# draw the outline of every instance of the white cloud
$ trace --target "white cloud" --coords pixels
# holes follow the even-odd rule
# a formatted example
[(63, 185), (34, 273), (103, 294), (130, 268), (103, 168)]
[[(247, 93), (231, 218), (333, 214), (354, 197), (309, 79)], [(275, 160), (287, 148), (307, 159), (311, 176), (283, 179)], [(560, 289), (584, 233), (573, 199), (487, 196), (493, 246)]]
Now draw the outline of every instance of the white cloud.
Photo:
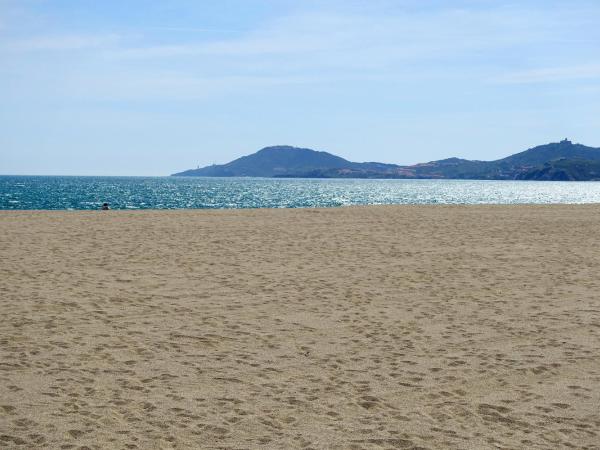
[(280, 18), (240, 37), (200, 42), (186, 42), (175, 45), (157, 45), (123, 48), (116, 51), (113, 55), (129, 58), (143, 58), (172, 57), (184, 55), (258, 56), (265, 55), (295, 55), (304, 53), (345, 51), (352, 52), (364, 49), (396, 49), (400, 55), (418, 56), (419, 52), (424, 56), (441, 54), (445, 52), (460, 52), (521, 44), (548, 39), (555, 33), (555, 27), (560, 24), (564, 27), (564, 21), (556, 14), (548, 14), (534, 18), (518, 10), (509, 9), (491, 10), (468, 10), (450, 9), (424, 13), (403, 13), (390, 15), (374, 14), (358, 15), (323, 13), (308, 13)]
[[(227, 30), (234, 35), (195, 34), (144, 34), (149, 28), (135, 30), (139, 35), (125, 34), (67, 35), (43, 36), (10, 42), (0, 46), (13, 52), (47, 52), (90, 49), (90, 57), (83, 62), (71, 57), (72, 65), (55, 67), (57, 83), (65, 84), (60, 91), (78, 97), (125, 99), (142, 98), (164, 100), (171, 99), (202, 98), (219, 94), (287, 85), (345, 82), (391, 81), (397, 83), (414, 82), (425, 88), (433, 79), (451, 89), (454, 80), (465, 82), (523, 83), (595, 77), (599, 66), (590, 65), (523, 71), (497, 76), (506, 60), (519, 60), (532, 55), (554, 57), (549, 50), (554, 42), (562, 42), (574, 35), (580, 16), (572, 16), (556, 9), (537, 9), (535, 15), (522, 6), (463, 9), (449, 8), (398, 10), (388, 13), (383, 9), (365, 7), (361, 14), (349, 10), (305, 12), (270, 20), (247, 32)], [(220, 31), (183, 28), (179, 30)]]
[(13, 52), (50, 51), (57, 51), (78, 50), (90, 48), (98, 48), (116, 44), (120, 38), (118, 34), (104, 34), (100, 35), (65, 35), (41, 36), (18, 40), (10, 41), (0, 45), (2, 49)]
[(298, 76), (279, 77), (275, 76), (227, 76), (215, 77), (187, 75), (175, 72), (123, 71), (98, 72), (93, 75), (82, 76), (76, 73), (57, 81), (53, 88), (61, 98), (77, 99), (81, 100), (98, 99), (105, 101), (155, 101), (174, 100), (178, 101), (199, 100), (230, 94), (245, 93), (269, 89), (281, 86), (287, 86), (323, 82), (322, 77)]
[(521, 7), (481, 9), (440, 9), (424, 11), (398, 11), (388, 14), (382, 11), (371, 10), (360, 14), (344, 12), (311, 12), (282, 17), (263, 24), (252, 31), (227, 38), (177, 41), (166, 45), (157, 44), (142, 46), (122, 45), (103, 52), (108, 61), (126, 61), (137, 66), (175, 64), (192, 72), (197, 72), (198, 68), (226, 76), (260, 75), (275, 77), (302, 76), (318, 73), (325, 77), (336, 73), (342, 79), (363, 77), (397, 80), (408, 78), (454, 76), (459, 66), (464, 76), (486, 80), (493, 71), (487, 59), (496, 59), (504, 53), (511, 58), (513, 51), (517, 53), (545, 46), (569, 33), (574, 26), (570, 19), (556, 11), (538, 11), (535, 16)]
[(520, 84), (541, 83), (556, 82), (572, 80), (595, 79), (600, 79), (600, 64), (587, 64), (580, 65), (557, 67), (542, 68), (511, 72), (495, 77), (491, 81), (498, 84)]

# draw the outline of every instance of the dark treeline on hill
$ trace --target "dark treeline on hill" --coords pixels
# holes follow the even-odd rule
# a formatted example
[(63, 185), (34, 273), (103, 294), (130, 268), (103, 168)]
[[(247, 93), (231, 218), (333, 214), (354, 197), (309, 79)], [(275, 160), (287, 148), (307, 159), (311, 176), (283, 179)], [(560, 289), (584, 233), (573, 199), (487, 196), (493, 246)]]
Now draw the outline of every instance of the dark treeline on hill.
[(326, 152), (288, 146), (267, 147), (253, 154), (239, 158), (226, 164), (209, 166), (177, 173), (173, 176), (241, 177), (339, 178), (453, 179), (512, 180), (545, 180), (578, 181), (600, 180), (600, 149), (573, 143), (566, 139), (560, 142), (543, 145), (494, 161), (482, 161), (451, 158), (408, 166), (370, 162), (352, 162)]

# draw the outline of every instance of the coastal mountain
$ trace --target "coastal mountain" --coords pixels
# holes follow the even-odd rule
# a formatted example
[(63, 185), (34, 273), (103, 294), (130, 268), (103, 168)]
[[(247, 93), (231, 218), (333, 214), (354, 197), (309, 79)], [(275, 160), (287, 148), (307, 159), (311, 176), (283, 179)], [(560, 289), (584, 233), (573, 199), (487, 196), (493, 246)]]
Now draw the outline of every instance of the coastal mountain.
[(189, 170), (175, 175), (182, 176), (218, 176), (222, 177), (233, 176), (271, 177), (282, 175), (302, 174), (317, 169), (337, 169), (346, 167), (351, 163), (344, 159), (326, 152), (316, 151), (310, 149), (287, 146), (275, 146), (264, 148), (253, 154), (239, 158), (223, 165), (213, 165), (193, 170)]
[(540, 166), (521, 173), (518, 178), (524, 180), (543, 180), (566, 181), (600, 181), (600, 160), (570, 159), (562, 158), (545, 163)]
[(226, 164), (209, 166), (177, 173), (173, 176), (192, 176), (225, 177), (237, 176), (262, 177), (350, 178), (423, 178), (508, 180), (512, 179), (533, 180), (600, 180), (600, 149), (573, 143), (566, 139), (560, 142), (538, 146), (496, 161), (482, 161), (451, 158), (408, 166), (370, 162), (356, 163), (326, 152), (288, 146), (267, 147), (253, 154), (239, 158)]
[(326, 152), (288, 146), (274, 146), (264, 148), (253, 154), (239, 158), (223, 165), (212, 165), (175, 174), (173, 176), (195, 176), (228, 177), (232, 176), (253, 177), (307, 176), (312, 173), (319, 173), (330, 170), (335, 171), (353, 170), (362, 171), (381, 171), (398, 166), (380, 163), (355, 163)]
[(411, 166), (415, 178), (441, 178), (505, 180), (517, 179), (542, 180), (569, 180), (574, 181), (595, 180), (599, 178), (596, 172), (596, 162), (600, 161), (600, 149), (573, 143), (566, 139), (557, 143), (551, 143), (534, 147), (519, 153), (493, 161), (481, 161), (463, 160), (454, 158)]

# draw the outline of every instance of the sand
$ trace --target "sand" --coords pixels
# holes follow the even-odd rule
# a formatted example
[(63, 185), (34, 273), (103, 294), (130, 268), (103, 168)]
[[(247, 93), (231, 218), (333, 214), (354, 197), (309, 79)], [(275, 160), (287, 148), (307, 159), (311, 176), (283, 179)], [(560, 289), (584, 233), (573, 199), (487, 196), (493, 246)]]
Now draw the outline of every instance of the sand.
[(291, 210), (48, 212), (0, 212), (0, 448), (405, 448), (454, 449), (521, 448), (525, 449), (600, 448), (600, 206), (405, 206)]

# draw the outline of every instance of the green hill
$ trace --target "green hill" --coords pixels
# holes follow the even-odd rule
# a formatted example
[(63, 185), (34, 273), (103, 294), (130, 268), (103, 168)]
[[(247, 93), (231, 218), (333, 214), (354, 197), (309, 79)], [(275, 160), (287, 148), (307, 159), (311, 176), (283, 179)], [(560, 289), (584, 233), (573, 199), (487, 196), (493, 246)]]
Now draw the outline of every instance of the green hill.
[(429, 178), (454, 179), (522, 180), (526, 179), (563, 180), (596, 180), (600, 161), (600, 149), (572, 143), (566, 139), (560, 142), (541, 145), (495, 161), (482, 161), (451, 158), (408, 166), (372, 162), (356, 163), (326, 152), (288, 146), (267, 147), (253, 154), (239, 158), (226, 164), (209, 166), (178, 173), (174, 176), (197, 176), (220, 177), (240, 176), (255, 177), (296, 177), (319, 178)]
[(340, 157), (327, 153), (304, 148), (299, 148), (288, 146), (275, 146), (264, 148), (254, 154), (242, 157), (223, 165), (214, 165), (175, 174), (177, 176), (215, 176), (219, 177), (236, 176), (267, 177), (272, 177), (280, 175), (290, 175), (306, 173), (318, 169), (339, 169), (352, 167), (352, 163)]
[(600, 160), (570, 159), (564, 159), (564, 158), (548, 162), (528, 171), (522, 172), (517, 179), (526, 180), (543, 180), (566, 181), (600, 181)]

